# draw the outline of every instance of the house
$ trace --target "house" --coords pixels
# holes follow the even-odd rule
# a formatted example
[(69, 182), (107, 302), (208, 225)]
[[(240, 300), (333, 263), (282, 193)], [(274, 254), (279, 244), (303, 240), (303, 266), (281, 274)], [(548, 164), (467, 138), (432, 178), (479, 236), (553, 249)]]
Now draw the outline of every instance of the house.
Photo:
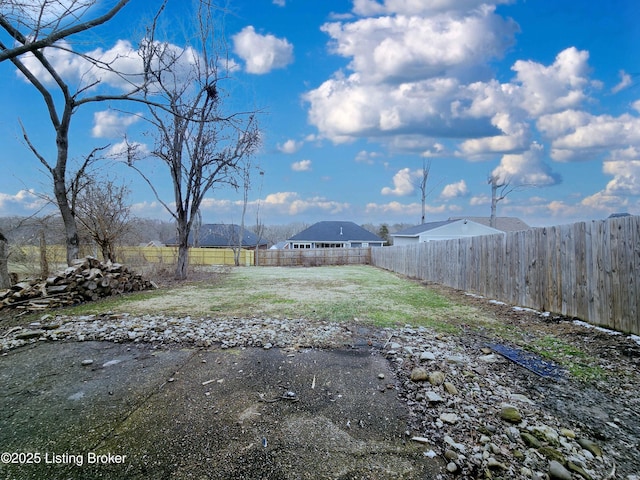
[(371, 247), (380, 247), (384, 245), (384, 240), (374, 234), (352, 222), (344, 221), (323, 221), (317, 223), (289, 238), (286, 242), (284, 248), (295, 249), (330, 248)]
[[(234, 248), (239, 246), (239, 240), (240, 226), (233, 224), (201, 224), (199, 231), (198, 241), (194, 245), (193, 238), (193, 231), (189, 238), (189, 246), (195, 246), (203, 248)], [(241, 248), (253, 250), (257, 248), (263, 249), (267, 249), (267, 241), (260, 239), (251, 231), (246, 228), (243, 231)], [(177, 245), (177, 240), (175, 237), (165, 244), (170, 247)]]
[[(498, 216), (496, 219), (496, 223), (495, 228), (504, 232), (528, 230), (532, 228), (520, 219), (516, 217), (502, 217)], [(449, 220), (459, 220), (464, 219), (487, 226), (490, 226), (490, 217), (450, 217)]]
[(476, 222), (466, 219), (459, 219), (457, 220), (449, 220), (427, 223), (408, 228), (391, 234), (394, 245), (405, 245), (438, 240), (442, 240), (460, 238), (484, 235), (503, 234), (504, 232)]

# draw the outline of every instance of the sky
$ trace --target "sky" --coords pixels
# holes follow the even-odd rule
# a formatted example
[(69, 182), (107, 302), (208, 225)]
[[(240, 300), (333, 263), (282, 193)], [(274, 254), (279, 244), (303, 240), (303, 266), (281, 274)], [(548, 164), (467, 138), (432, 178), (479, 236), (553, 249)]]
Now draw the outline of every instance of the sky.
[[(601, 219), (618, 212), (640, 213), (640, 66), (638, 60), (640, 3), (635, 0), (365, 0), (228, 0), (223, 23), (230, 76), (222, 87), (235, 108), (257, 110), (263, 141), (252, 161), (263, 173), (252, 178), (246, 223), (259, 219), (266, 225), (344, 219), (361, 224), (420, 224), (422, 167), (429, 165), (425, 221), (438, 221), (453, 217), (490, 216), (491, 190), (486, 179), (493, 174), (515, 187), (498, 205), (498, 216), (515, 216), (535, 227)], [(9, 61), (0, 63), (0, 158), (0, 216), (32, 214), (44, 208), (42, 196), (52, 189), (42, 165), (24, 143), (21, 124), (45, 158), (55, 158), (54, 134), (42, 98)], [(80, 106), (71, 126), (70, 156), (74, 162), (98, 146), (116, 151), (125, 136), (145, 147), (149, 125), (119, 105), (99, 103)], [(138, 43), (151, 2), (134, 0), (109, 24), (70, 41), (69, 49), (122, 60)], [(133, 215), (170, 220), (170, 216), (141, 178), (121, 162), (104, 162), (99, 171), (129, 185)], [(220, 187), (208, 193), (201, 208), (204, 223), (240, 223), (243, 192)], [(170, 0), (166, 13), (172, 17), (165, 38), (180, 49), (185, 46), (180, 33), (190, 21), (187, 2)], [(72, 55), (51, 56), (65, 78), (76, 86), (86, 85), (92, 78)], [(162, 201), (170, 205), (173, 195), (168, 175), (158, 160), (146, 159), (143, 168), (153, 178)], [(119, 85), (102, 79), (113, 90)]]

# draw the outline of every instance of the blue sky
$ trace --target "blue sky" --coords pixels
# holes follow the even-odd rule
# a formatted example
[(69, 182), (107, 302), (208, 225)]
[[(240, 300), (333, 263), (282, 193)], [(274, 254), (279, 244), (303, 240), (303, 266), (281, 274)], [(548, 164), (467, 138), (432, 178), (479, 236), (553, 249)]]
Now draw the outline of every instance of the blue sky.
[[(250, 199), (250, 222), (258, 209), (265, 224), (349, 219), (358, 223), (419, 223), (421, 210), (418, 184), (423, 161), (431, 161), (427, 202), (427, 221), (443, 220), (451, 216), (489, 216), (490, 191), (486, 178), (493, 173), (525, 187), (511, 193), (498, 207), (498, 215), (516, 216), (535, 226), (604, 218), (614, 212), (640, 213), (640, 72), (638, 62), (640, 4), (633, 0), (534, 0), (322, 0), (230, 0), (224, 22), (233, 80), (225, 87), (239, 106), (260, 109), (264, 143), (254, 159), (265, 175), (254, 178)], [(5, 168), (0, 180), (0, 215), (30, 214), (42, 206), (38, 194), (51, 189), (39, 163), (23, 144), (18, 120), (23, 122), (32, 140), (50, 156), (53, 152), (53, 136), (41, 98), (8, 61), (0, 64), (0, 162)], [(79, 158), (98, 145), (116, 149), (123, 136), (145, 143), (139, 121), (104, 104), (82, 107), (73, 121), (70, 157)], [(112, 24), (74, 41), (74, 50), (120, 53), (137, 42), (141, 19), (150, 16), (148, 2), (133, 0)], [(101, 168), (130, 185), (133, 210), (137, 216), (170, 219), (149, 188), (130, 170), (111, 161)], [(204, 222), (239, 223), (242, 193), (222, 188), (209, 193), (202, 208)], [(180, 46), (180, 23), (187, 23), (184, 2), (173, 0), (168, 10), (173, 17), (168, 40)], [(149, 162), (144, 166), (156, 177), (163, 200), (171, 202), (171, 189), (159, 163)], [(64, 74), (73, 79), (79, 67), (66, 59)]]

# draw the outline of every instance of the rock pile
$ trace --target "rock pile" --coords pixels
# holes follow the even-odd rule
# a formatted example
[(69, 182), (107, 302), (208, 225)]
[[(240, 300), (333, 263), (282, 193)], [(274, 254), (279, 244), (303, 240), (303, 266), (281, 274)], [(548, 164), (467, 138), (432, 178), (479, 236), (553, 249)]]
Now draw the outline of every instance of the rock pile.
[(120, 264), (109, 262), (103, 263), (93, 257), (86, 257), (75, 261), (72, 266), (45, 279), (39, 279), (20, 282), (8, 290), (0, 291), (0, 308), (8, 307), (29, 310), (39, 310), (79, 303), (112, 295), (155, 288), (154, 284)]
[[(487, 349), (466, 349), (442, 336), (438, 338), (420, 329), (405, 328), (386, 345), (386, 355), (391, 360), (400, 382), (399, 387), (400, 395), (407, 403), (411, 412), (410, 429), (407, 433), (417, 442), (428, 443), (425, 455), (440, 456), (446, 459), (448, 471), (458, 478), (563, 479), (580, 479), (585, 480), (609, 478), (616, 465), (586, 433), (571, 425), (563, 425), (562, 420), (546, 412), (535, 399), (523, 394), (513, 373), (507, 373), (511, 366), (506, 360)], [(540, 379), (541, 382), (556, 380)]]

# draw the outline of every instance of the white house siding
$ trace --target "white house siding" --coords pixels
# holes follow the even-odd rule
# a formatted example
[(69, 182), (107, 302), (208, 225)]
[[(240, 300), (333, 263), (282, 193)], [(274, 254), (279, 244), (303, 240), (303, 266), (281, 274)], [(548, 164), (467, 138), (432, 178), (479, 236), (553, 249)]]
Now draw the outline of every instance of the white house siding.
[(418, 237), (413, 236), (415, 237), (393, 237), (393, 245), (396, 246), (406, 245), (413, 244), (418, 242)]
[(431, 241), (470, 237), (485, 235), (501, 234), (505, 233), (496, 229), (470, 221), (459, 221), (428, 230), (413, 236), (394, 236), (394, 245), (405, 245)]

